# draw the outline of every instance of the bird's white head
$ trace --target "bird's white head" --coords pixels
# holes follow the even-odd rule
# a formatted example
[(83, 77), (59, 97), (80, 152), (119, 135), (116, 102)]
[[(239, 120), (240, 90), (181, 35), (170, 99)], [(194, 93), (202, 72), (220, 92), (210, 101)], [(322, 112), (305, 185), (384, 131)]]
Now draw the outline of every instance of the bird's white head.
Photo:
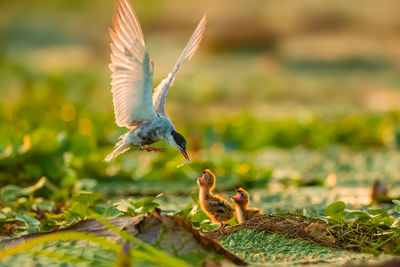
[(189, 162), (190, 160), (190, 159), (186, 151), (186, 142), (185, 138), (174, 130), (172, 130), (166, 137), (165, 141), (171, 145), (172, 146), (181, 151), (186, 160), (185, 162)]

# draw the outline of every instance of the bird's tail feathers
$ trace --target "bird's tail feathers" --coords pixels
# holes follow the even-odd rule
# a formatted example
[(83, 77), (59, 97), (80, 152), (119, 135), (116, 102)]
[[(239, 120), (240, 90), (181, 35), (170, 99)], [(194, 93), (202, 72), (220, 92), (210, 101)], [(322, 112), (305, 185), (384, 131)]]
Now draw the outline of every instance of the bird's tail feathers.
[(115, 146), (115, 149), (103, 160), (107, 162), (130, 149), (131, 147), (128, 142), (125, 142), (125, 138), (127, 134), (126, 134), (119, 136), (120, 141), (117, 142)]
[[(118, 140), (123, 140), (124, 140), (124, 139), (129, 133), (129, 132), (124, 134), (120, 136), (119, 136)], [(121, 142), (122, 141), (120, 141), (114, 146), (119, 146)]]
[(107, 156), (104, 160), (104, 161), (108, 162), (119, 155), (125, 152), (131, 148), (131, 146), (127, 144), (125, 144), (121, 141), (120, 140), (117, 144), (115, 149), (108, 155)]

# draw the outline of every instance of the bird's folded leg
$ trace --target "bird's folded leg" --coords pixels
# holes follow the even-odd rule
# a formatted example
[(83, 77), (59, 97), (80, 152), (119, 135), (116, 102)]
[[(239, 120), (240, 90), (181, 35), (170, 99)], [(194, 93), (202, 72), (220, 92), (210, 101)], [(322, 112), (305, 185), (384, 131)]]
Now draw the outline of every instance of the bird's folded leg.
[(156, 148), (148, 146), (150, 147), (146, 148), (149, 150), (147, 151), (163, 152), (165, 152), (165, 149), (161, 148)]
[(165, 149), (159, 148), (150, 147), (148, 144), (145, 148), (142, 146), (141, 146), (138, 148), (142, 151), (146, 150), (144, 151), (151, 152), (151, 151), (158, 152), (165, 152)]

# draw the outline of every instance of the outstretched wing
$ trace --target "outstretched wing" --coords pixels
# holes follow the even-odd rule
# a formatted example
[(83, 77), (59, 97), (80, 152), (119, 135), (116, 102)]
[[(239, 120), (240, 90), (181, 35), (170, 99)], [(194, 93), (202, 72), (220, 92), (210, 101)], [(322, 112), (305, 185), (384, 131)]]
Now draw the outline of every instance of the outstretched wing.
[(165, 101), (167, 96), (168, 90), (172, 85), (174, 81), (177, 72), (179, 68), (186, 60), (190, 60), (197, 50), (202, 39), (203, 32), (204, 32), (207, 21), (207, 15), (204, 15), (187, 44), (179, 58), (172, 72), (155, 88), (153, 96), (153, 103), (155, 110), (158, 114), (166, 116), (165, 111)]
[(145, 46), (143, 35), (139, 22), (129, 0), (117, 0), (113, 23), (114, 31), (110, 28), (110, 35), (112, 40), (111, 47), (112, 52), (111, 57), (112, 62), (109, 66), (112, 72), (112, 90), (115, 116), (117, 125), (121, 127), (123, 126), (131, 128), (156, 115), (152, 102), (153, 66)]

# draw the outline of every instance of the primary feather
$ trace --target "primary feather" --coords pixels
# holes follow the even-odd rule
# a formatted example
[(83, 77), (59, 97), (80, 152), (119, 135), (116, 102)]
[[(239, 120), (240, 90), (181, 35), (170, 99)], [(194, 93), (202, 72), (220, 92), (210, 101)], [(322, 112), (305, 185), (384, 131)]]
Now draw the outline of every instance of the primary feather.
[(165, 111), (165, 103), (168, 91), (168, 90), (172, 85), (174, 81), (177, 72), (179, 68), (185, 61), (190, 60), (197, 50), (200, 44), (207, 21), (207, 15), (204, 15), (195, 30), (184, 49), (177, 62), (174, 67), (173, 71), (155, 88), (153, 96), (153, 104), (155, 109), (158, 114), (166, 116)]
[(112, 52), (111, 57), (112, 62), (109, 66), (112, 72), (112, 89), (115, 115), (117, 125), (121, 127), (123, 126), (131, 128), (140, 124), (156, 115), (153, 107), (152, 100), (153, 68), (149, 55), (146, 49), (141, 28), (138, 20), (128, 0), (117, 0), (113, 23), (114, 31), (110, 29), (110, 34), (112, 41), (111, 48)]

